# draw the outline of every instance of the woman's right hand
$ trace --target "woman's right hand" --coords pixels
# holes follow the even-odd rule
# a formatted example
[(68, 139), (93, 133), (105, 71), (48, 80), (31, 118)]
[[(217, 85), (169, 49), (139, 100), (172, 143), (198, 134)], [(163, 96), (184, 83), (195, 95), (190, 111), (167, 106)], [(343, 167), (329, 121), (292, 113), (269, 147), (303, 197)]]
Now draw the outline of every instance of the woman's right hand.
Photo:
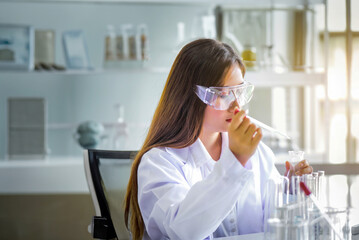
[(244, 110), (238, 111), (238, 108), (234, 109), (235, 114), (229, 126), (228, 132), (229, 140), (229, 147), (232, 152), (241, 163), (244, 166), (252, 155), (253, 155), (259, 143), (262, 138), (262, 131), (246, 117), (246, 113)]

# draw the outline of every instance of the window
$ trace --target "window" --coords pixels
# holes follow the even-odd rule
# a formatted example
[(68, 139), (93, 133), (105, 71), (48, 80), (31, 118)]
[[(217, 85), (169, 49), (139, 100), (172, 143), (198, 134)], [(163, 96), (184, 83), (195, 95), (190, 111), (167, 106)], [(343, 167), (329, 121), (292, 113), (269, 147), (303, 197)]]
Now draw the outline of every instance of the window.
[(347, 14), (353, 13), (354, 9), (358, 9), (359, 6), (357, 1), (348, 1), (350, 6), (346, 6), (346, 1), (338, 0), (329, 0), (328, 4), (329, 53), (328, 70), (328, 95), (330, 103), (330, 111), (329, 115), (330, 119), (329, 140), (329, 163), (359, 162), (358, 151), (357, 140), (359, 136), (359, 73), (355, 66), (359, 66), (359, 34), (355, 30), (359, 30), (359, 17), (354, 14), (350, 15), (352, 24), (348, 27)]

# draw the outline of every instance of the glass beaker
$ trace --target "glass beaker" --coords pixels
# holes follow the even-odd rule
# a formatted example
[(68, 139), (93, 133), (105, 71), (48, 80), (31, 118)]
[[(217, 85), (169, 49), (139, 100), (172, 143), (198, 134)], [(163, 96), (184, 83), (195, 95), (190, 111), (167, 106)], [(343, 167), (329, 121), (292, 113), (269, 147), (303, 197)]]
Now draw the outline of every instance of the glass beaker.
[(272, 219), (268, 219), (268, 229), (266, 233), (265, 231), (265, 239), (268, 240), (307, 240), (308, 238), (308, 224), (307, 220), (302, 219), (294, 221), (289, 221), (289, 222), (285, 220), (276, 218), (270, 218)]
[(264, 196), (265, 201), (264, 212), (264, 230), (266, 233), (267, 224), (267, 220), (271, 218), (287, 219), (286, 213), (287, 215), (286, 205), (288, 204), (289, 188), (289, 179), (283, 175), (278, 177), (269, 179), (266, 185), (266, 188)]
[[(322, 218), (320, 213), (318, 209), (314, 208), (309, 211), (310, 215), (309, 233), (310, 237), (309, 239), (314, 240), (319, 240), (323, 239), (328, 240), (335, 240), (339, 238), (335, 233), (331, 226)], [(332, 222), (335, 229), (340, 235), (344, 239), (348, 239), (350, 231), (348, 220), (349, 213), (347, 208), (342, 208), (326, 207), (325, 212), (329, 217)]]
[(302, 151), (288, 151), (290, 158), (290, 162), (294, 168), (300, 161), (304, 160), (304, 153), (306, 152)]

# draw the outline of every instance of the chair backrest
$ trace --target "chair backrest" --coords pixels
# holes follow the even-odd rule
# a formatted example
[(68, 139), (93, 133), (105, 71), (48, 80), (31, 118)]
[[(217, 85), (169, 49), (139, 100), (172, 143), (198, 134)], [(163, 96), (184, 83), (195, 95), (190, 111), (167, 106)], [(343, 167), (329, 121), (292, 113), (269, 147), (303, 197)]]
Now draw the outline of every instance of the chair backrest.
[(130, 174), (132, 162), (138, 151), (122, 151), (94, 150), (90, 149), (88, 150), (84, 150), (84, 163), (87, 181), (95, 209), (96, 214), (93, 218), (91, 226), (91, 231), (93, 238), (106, 239), (129, 239), (130, 237), (125, 225), (123, 211), (123, 203)]

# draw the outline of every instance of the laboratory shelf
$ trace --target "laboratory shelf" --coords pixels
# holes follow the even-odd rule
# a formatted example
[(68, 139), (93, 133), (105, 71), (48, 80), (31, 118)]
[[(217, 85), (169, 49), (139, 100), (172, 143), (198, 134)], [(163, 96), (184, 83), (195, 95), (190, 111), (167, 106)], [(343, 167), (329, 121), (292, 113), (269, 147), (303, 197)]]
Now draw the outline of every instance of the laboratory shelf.
[(305, 86), (324, 85), (326, 80), (326, 75), (323, 73), (317, 73), (295, 72), (277, 73), (268, 71), (252, 72), (248, 71), (246, 74), (245, 79), (253, 84), (258, 87), (274, 87), (283, 86), (292, 87)]
[(145, 73), (160, 74), (169, 73), (170, 68), (159, 68), (161, 67), (155, 68), (149, 68), (145, 67), (143, 68), (139, 68), (117, 69), (112, 68), (108, 69), (104, 68), (92, 69), (75, 70), (55, 71), (31, 71), (9, 70), (4, 70), (0, 71), (0, 81), (2, 77), (7, 75), (12, 76), (18, 76), (20, 77), (26, 75), (38, 76), (51, 75), (62, 75), (66, 76), (77, 75), (86, 75), (109, 74), (109, 75), (116, 74), (132, 74)]
[[(30, 82), (33, 77), (40, 79), (44, 78), (49, 82), (48, 76), (57, 76), (63, 78), (74, 79), (74, 80), (92, 75), (99, 76), (119, 76), (113, 80), (120, 81), (123, 75), (123, 79), (127, 79), (128, 76), (141, 74), (154, 76), (158, 76), (164, 81), (169, 73), (170, 69), (168, 68), (142, 68), (140, 69), (106, 69), (84, 70), (53, 71), (0, 71), (0, 82), (10, 77), (16, 81), (22, 79), (29, 79)], [(246, 71), (245, 79), (253, 84), (257, 87), (273, 87), (284, 86), (291, 87), (306, 86), (325, 85), (325, 81), (326, 77), (324, 73), (291, 72), (279, 73), (271, 71)], [(74, 76), (77, 78), (70, 78)]]
[(223, 5), (230, 4), (238, 6), (248, 5), (262, 7), (268, 6), (269, 7), (273, 5), (273, 4), (278, 5), (289, 7), (294, 7), (298, 5), (306, 5), (321, 4), (325, 2), (325, 0), (290, 0), (292, 1), (284, 0), (259, 0), (255, 1), (249, 0), (0, 0), (0, 2), (49, 2), (47, 3), (55, 2), (72, 3), (76, 2), (81, 3), (124, 3), (128, 4), (132, 3), (139, 4), (187, 4), (194, 5), (199, 4), (206, 5), (215, 4), (219, 4)]

